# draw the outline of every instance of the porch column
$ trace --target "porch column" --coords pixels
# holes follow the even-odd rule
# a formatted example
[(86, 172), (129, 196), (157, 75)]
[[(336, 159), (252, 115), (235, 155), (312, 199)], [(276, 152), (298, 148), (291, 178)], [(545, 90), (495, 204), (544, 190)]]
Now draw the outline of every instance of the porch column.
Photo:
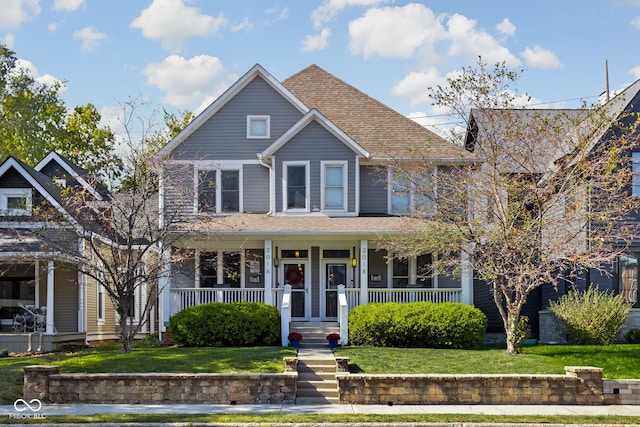
[(161, 260), (162, 264), (161, 269), (161, 273), (158, 282), (158, 292), (159, 296), (158, 301), (159, 306), (158, 308), (159, 330), (160, 337), (161, 337), (161, 333), (166, 331), (166, 325), (168, 324), (171, 313), (170, 277), (171, 273), (171, 267), (170, 263), (171, 255), (171, 248), (168, 247), (161, 250)]
[(48, 261), (47, 268), (47, 298), (46, 321), (46, 325), (45, 334), (50, 335), (54, 333), (54, 280), (55, 276), (54, 271), (54, 261)]
[(264, 243), (264, 293), (265, 291), (264, 300), (265, 304), (275, 306), (274, 302), (273, 287), (273, 281), (272, 268), (273, 264), (272, 247), (272, 240), (265, 240)]
[(360, 305), (368, 304), (368, 240), (361, 240), (360, 243), (359, 269), (360, 275), (359, 281), (360, 287)]
[(462, 288), (461, 302), (467, 305), (472, 306), (474, 302), (473, 299), (473, 269), (470, 260), (470, 253), (472, 252), (473, 248), (472, 244), (469, 244), (467, 251), (462, 251), (461, 258), (461, 290)]

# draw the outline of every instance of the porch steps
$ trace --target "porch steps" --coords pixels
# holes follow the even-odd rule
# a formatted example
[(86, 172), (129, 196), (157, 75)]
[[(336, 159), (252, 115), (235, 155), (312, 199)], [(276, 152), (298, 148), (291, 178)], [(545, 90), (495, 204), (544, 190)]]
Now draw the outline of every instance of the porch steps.
[(325, 336), (333, 332), (339, 332), (338, 322), (292, 322), (289, 330), (301, 333), (303, 337), (298, 352), (298, 375), (296, 404), (331, 404), (339, 402), (338, 384), (336, 378), (336, 362)]

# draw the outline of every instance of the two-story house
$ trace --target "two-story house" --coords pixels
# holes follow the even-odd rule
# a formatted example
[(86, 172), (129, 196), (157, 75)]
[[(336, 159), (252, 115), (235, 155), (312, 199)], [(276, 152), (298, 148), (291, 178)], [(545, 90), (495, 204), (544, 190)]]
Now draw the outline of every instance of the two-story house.
[(291, 319), (303, 321), (337, 320), (338, 316), (338, 291), (342, 284), (349, 308), (370, 302), (431, 300), (473, 303), (471, 271), (466, 270), (460, 279), (429, 271), (433, 253), (402, 259), (377, 248), (380, 237), (389, 233), (404, 233), (407, 217), (421, 200), (410, 184), (394, 175), (392, 164), (399, 162), (428, 161), (435, 170), (453, 163), (473, 162), (474, 156), (372, 98), (314, 64), (281, 82), (257, 64), (221, 95), (158, 153), (164, 164), (160, 188), (161, 215), (171, 218), (175, 250), (189, 255), (178, 264), (167, 265), (167, 281), (161, 287), (161, 318), (165, 325), (171, 315), (191, 305), (214, 301), (261, 301), (281, 307), (286, 285)]

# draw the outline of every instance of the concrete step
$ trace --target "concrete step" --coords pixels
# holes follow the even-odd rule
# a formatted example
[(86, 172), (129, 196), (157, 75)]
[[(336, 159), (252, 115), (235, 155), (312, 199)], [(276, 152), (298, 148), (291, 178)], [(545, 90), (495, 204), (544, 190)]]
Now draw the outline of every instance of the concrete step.
[(296, 397), (296, 404), (307, 405), (312, 405), (333, 404), (339, 404), (339, 397), (333, 398), (328, 398), (323, 396), (321, 397)]

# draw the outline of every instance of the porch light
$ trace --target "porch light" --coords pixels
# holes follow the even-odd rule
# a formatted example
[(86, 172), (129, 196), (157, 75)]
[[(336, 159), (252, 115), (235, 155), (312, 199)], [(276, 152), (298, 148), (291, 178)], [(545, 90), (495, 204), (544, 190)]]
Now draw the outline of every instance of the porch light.
[(277, 258), (274, 258), (273, 263), (274, 263), (274, 267), (277, 269), (279, 266), (280, 262), (279, 258), (275, 257)]
[(295, 257), (298, 258), (299, 258), (300, 254), (299, 250), (296, 250), (295, 253)]
[(354, 267), (354, 270), (357, 266), (357, 260), (356, 258), (352, 258), (351, 261), (351, 265), (353, 269)]

